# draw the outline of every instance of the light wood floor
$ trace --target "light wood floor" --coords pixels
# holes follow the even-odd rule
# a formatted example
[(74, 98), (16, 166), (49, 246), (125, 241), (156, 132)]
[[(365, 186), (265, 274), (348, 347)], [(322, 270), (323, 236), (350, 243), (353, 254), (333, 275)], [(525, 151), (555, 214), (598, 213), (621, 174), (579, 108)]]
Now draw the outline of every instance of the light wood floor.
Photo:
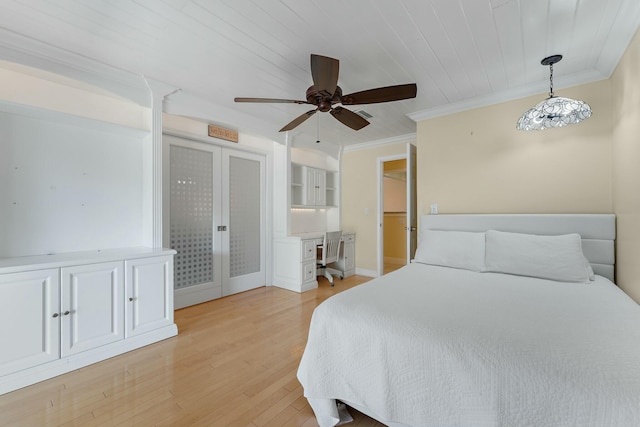
[(388, 273), (396, 270), (406, 265), (404, 264), (399, 264), (387, 262), (385, 262), (383, 268), (383, 274), (387, 274)]
[[(310, 318), (314, 308), (331, 295), (369, 280), (361, 276), (353, 276), (342, 280), (336, 279), (336, 286), (332, 289), (324, 278), (319, 278), (319, 289), (299, 294), (274, 287), (262, 288), (176, 311), (175, 319), (179, 329), (178, 336), (61, 376), (0, 396), (0, 425), (27, 427), (66, 426), (246, 426), (309, 427), (317, 424), (296, 377), (296, 371), (306, 342)], [(379, 426), (383, 425), (351, 409), (355, 421), (349, 426)]]

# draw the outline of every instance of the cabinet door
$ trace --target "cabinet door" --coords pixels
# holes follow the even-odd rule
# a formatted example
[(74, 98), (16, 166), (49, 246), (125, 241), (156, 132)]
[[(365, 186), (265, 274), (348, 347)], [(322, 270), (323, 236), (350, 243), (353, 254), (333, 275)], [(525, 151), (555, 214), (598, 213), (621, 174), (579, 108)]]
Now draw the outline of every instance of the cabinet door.
[(314, 204), (321, 206), (326, 206), (326, 171), (322, 170), (316, 170), (315, 172), (316, 176), (315, 180), (316, 184), (316, 194), (315, 199), (316, 203)]
[(60, 357), (59, 269), (50, 269), (29, 272), (0, 275), (0, 322), (3, 326), (0, 330), (0, 376), (51, 361), (56, 360)]
[(326, 171), (324, 170), (303, 166), (303, 194), (304, 196), (302, 201), (304, 205), (317, 206), (322, 206), (326, 205)]
[(61, 268), (62, 296), (61, 300), (62, 324), (61, 335), (62, 356), (66, 356), (120, 340), (124, 338), (124, 262), (111, 262)]
[(355, 242), (346, 242), (344, 245), (344, 268), (345, 272), (355, 269)]
[(151, 331), (173, 323), (173, 256), (161, 256), (157, 257), (129, 260), (125, 262), (126, 277), (125, 281), (126, 309), (126, 333), (127, 337), (133, 336)]

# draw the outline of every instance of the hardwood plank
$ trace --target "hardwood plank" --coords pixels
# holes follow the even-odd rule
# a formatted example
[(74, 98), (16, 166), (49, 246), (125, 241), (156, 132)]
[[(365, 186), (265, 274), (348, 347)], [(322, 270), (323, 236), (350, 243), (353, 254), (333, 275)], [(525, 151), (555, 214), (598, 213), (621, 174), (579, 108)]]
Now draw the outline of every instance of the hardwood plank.
[[(87, 426), (219, 426), (258, 427), (293, 426), (317, 427), (314, 414), (303, 395), (303, 390), (295, 375), (306, 342), (311, 315), (316, 306), (330, 296), (369, 280), (361, 276), (354, 276), (338, 281), (332, 288), (322, 277), (319, 288), (300, 294), (274, 287), (261, 288), (176, 311), (174, 316), (180, 332), (177, 336), (34, 385), (0, 396), (1, 426)], [(382, 425), (351, 409), (356, 425), (375, 426)]]

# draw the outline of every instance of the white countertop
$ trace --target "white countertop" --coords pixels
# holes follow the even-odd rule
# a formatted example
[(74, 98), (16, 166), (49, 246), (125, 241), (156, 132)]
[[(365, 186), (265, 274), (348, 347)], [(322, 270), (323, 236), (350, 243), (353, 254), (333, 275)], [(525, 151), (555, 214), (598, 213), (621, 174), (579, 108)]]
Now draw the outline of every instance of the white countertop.
[[(291, 234), (290, 237), (294, 237), (302, 239), (310, 239), (323, 238), (324, 234), (324, 232), (320, 231), (316, 232), (311, 232), (299, 233)], [(347, 231), (343, 231), (342, 235), (353, 235), (356, 233)]]
[(175, 254), (177, 252), (172, 249), (141, 247), (133, 247), (131, 248), (124, 248), (74, 252), (57, 253), (42, 255), (29, 256), (6, 258), (0, 258), (0, 273), (10, 273), (31, 270), (39, 270), (49, 268), (55, 268), (79, 264), (96, 263), (106, 262), (127, 259), (133, 259)]

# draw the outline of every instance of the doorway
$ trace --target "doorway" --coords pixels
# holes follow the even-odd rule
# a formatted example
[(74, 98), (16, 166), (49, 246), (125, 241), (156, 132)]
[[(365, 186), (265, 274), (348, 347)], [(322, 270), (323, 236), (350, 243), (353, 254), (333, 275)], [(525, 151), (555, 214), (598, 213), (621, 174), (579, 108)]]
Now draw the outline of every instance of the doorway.
[(266, 227), (265, 212), (265, 156), (202, 143), (164, 134), (165, 174), (163, 221), (164, 225), (164, 246), (178, 251), (174, 258), (174, 305), (177, 309), (266, 285), (265, 257)]
[(403, 159), (384, 161), (383, 164), (383, 274), (393, 271), (405, 265), (406, 265), (406, 235), (405, 230), (407, 222), (406, 195), (406, 158)]
[(416, 182), (416, 147), (409, 143), (405, 153), (378, 159), (378, 221), (379, 225), (378, 240), (378, 276), (395, 270), (407, 264), (414, 257), (417, 241)]

